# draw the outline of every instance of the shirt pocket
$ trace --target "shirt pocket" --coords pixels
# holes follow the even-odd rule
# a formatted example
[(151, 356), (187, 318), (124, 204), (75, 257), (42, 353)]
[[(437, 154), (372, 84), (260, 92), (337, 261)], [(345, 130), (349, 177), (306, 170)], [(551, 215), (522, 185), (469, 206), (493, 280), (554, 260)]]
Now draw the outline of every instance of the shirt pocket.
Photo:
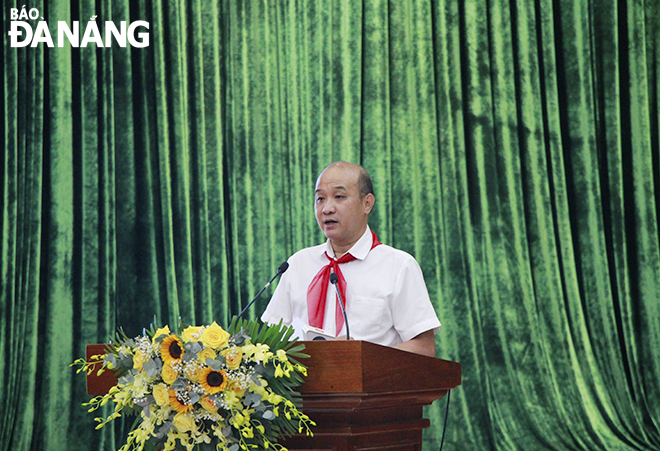
[(349, 326), (353, 328), (354, 332), (365, 338), (378, 336), (391, 327), (391, 320), (388, 320), (389, 316), (384, 299), (374, 298), (360, 296), (356, 296), (351, 299), (347, 311), (349, 319)]

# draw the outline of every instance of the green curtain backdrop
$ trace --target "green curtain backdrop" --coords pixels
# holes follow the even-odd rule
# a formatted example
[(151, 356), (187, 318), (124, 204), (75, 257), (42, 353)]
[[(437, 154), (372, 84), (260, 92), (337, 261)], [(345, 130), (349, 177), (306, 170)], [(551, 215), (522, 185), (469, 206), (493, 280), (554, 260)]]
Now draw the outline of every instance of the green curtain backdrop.
[[(444, 450), (660, 450), (660, 108), (660, 2), (653, 0), (219, 0), (213, 1), (58, 0), (30, 3), (55, 31), (57, 21), (121, 20), (150, 22), (148, 48), (10, 47), (10, 8), (22, 8), (22, 3), (3, 1), (0, 190), (0, 446), (7, 450), (114, 450), (121, 445), (125, 428), (120, 424), (95, 432), (93, 419), (80, 404), (86, 400), (84, 379), (67, 366), (91, 343), (105, 341), (117, 326), (134, 335), (157, 318), (162, 322), (227, 323), (293, 251), (323, 241), (313, 216), (313, 185), (320, 169), (340, 158), (364, 164), (374, 179), (377, 202), (370, 224), (383, 241), (417, 256), (443, 327), (437, 336), (437, 356), (463, 363), (463, 384), (453, 392)], [(425, 433), (425, 450), (439, 449), (445, 405), (442, 399), (426, 410), (432, 426)], [(248, 313), (257, 317), (268, 301), (268, 292)]]

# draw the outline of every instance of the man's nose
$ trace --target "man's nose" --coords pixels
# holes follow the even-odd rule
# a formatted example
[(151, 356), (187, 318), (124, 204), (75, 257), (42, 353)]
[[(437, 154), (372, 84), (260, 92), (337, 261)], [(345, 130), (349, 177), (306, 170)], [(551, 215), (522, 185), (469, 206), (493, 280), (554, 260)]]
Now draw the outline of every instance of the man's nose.
[(335, 205), (333, 201), (330, 199), (326, 201), (323, 206), (323, 210), (322, 210), (324, 214), (329, 214), (334, 213), (335, 209)]

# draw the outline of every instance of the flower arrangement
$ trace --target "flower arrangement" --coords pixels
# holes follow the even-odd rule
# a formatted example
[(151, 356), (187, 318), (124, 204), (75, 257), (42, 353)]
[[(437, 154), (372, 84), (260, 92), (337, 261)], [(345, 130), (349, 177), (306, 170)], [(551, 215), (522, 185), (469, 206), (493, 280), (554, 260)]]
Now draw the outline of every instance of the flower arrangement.
[(259, 325), (256, 321), (233, 320), (228, 333), (216, 323), (206, 326), (190, 326), (175, 334), (167, 326), (149, 331), (130, 339), (121, 330), (112, 344), (106, 345), (106, 355), (93, 356), (89, 361), (78, 359), (72, 365), (80, 366), (79, 370), (90, 374), (102, 359), (103, 367), (99, 373), (112, 368), (119, 380), (106, 395), (94, 397), (86, 404), (91, 412), (110, 402), (114, 403), (114, 411), (106, 418), (96, 418), (98, 429), (126, 412), (139, 415), (120, 451), (136, 451), (154, 447), (163, 451), (183, 449), (246, 451), (256, 449), (286, 450), (277, 440), (297, 432), (312, 435), (310, 427), (316, 424), (300, 410), (300, 397), (296, 390), (303, 382), (301, 375), (306, 375), (306, 368), (297, 360), (308, 356), (302, 353), (304, 345), (289, 340), (293, 330), (279, 326)]

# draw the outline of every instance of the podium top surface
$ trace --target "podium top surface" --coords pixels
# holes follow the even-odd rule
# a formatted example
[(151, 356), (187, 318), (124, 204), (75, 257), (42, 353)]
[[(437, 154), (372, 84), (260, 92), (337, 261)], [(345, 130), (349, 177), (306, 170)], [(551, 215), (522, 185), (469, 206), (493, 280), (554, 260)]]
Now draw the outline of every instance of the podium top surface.
[(310, 355), (310, 359), (305, 359), (301, 362), (308, 367), (308, 375), (305, 379), (305, 384), (300, 388), (301, 393), (380, 393), (396, 391), (409, 391), (446, 390), (452, 389), (461, 384), (461, 367), (459, 363), (416, 354), (363, 341), (304, 341), (306, 354)]
[[(304, 353), (311, 357), (300, 362), (309, 368), (305, 383), (299, 390), (304, 394), (340, 393), (371, 394), (398, 392), (414, 392), (446, 390), (452, 389), (461, 384), (461, 367), (460, 363), (420, 355), (363, 341), (304, 341), (305, 347)], [(106, 371), (99, 378), (95, 371), (87, 377), (88, 394), (105, 394), (117, 382), (112, 371)], [(87, 345), (87, 358), (105, 352), (105, 344)]]

